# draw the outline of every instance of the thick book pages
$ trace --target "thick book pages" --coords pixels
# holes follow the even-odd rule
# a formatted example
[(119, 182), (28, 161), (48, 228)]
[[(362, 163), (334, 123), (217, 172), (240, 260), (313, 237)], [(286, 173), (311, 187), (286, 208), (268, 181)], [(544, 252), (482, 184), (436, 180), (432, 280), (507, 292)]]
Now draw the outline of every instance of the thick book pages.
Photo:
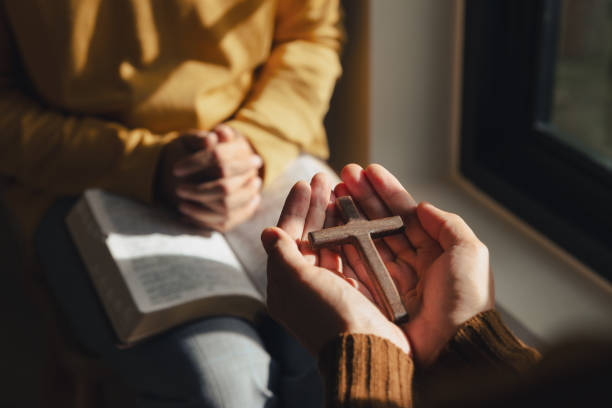
[(266, 226), (275, 225), (288, 192), (295, 182), (301, 179), (309, 180), (317, 171), (325, 171), (335, 181), (339, 181), (334, 172), (320, 160), (305, 155), (299, 157), (278, 179), (263, 191), (261, 205), (252, 218), (226, 234), (194, 227), (182, 221), (174, 214), (159, 208), (155, 208), (100, 190), (88, 190), (67, 217), (68, 228), (85, 264), (101, 301), (121, 343), (129, 344), (193, 319), (217, 315), (231, 315), (253, 320), (264, 310), (266, 279), (266, 255), (260, 242), (260, 233)]

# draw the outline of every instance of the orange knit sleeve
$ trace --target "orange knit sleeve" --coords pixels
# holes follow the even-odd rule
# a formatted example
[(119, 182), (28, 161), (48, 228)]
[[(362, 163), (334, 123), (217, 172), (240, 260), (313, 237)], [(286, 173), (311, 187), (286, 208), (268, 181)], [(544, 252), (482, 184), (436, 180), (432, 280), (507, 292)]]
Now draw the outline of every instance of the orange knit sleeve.
[(459, 368), (466, 367), (476, 367), (495, 371), (519, 373), (525, 372), (541, 359), (540, 353), (536, 350), (527, 346), (511, 332), (503, 322), (497, 311), (489, 310), (475, 316), (463, 324), (440, 356), (436, 365), (438, 367), (445, 366)]
[(385, 339), (373, 335), (359, 334), (342, 334), (324, 348), (319, 357), (319, 366), (325, 382), (327, 407), (410, 407), (415, 400), (428, 403), (461, 400), (468, 401), (467, 395), (474, 390), (474, 384), (483, 384), (482, 378), (488, 378), (494, 384), (512, 384), (512, 380), (540, 361), (540, 355), (536, 350), (525, 345), (509, 331), (496, 311), (491, 310), (473, 317), (462, 326), (432, 367), (417, 367), (413, 382), (414, 367), (411, 358)]
[[(489, 310), (475, 316), (463, 324), (432, 367), (419, 367), (414, 383), (416, 391), (421, 399), (433, 403), (453, 405), (454, 400), (470, 401), (488, 397), (482, 394), (485, 390), (494, 390), (496, 386), (503, 387), (511, 387), (525, 375), (541, 358), (540, 352), (527, 346), (511, 332), (503, 322), (497, 311)], [(445, 393), (440, 393), (439, 389), (444, 389)]]
[(327, 407), (372, 407), (399, 408), (412, 406), (412, 387), (413, 363), (410, 357), (390, 342), (377, 336), (364, 334), (342, 334), (324, 348), (319, 357), (319, 365), (325, 384)]

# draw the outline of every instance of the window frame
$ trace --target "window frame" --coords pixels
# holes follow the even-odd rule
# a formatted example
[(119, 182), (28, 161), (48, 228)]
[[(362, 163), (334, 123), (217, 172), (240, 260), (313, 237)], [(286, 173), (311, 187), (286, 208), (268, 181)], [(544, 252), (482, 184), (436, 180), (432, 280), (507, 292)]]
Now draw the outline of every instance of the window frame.
[(459, 171), (465, 178), (604, 277), (612, 281), (612, 174), (584, 153), (566, 144), (555, 136), (556, 129), (549, 124), (551, 114), (557, 39), (559, 27), (560, 0), (472, 0), (465, 3), (462, 107), (460, 132)]

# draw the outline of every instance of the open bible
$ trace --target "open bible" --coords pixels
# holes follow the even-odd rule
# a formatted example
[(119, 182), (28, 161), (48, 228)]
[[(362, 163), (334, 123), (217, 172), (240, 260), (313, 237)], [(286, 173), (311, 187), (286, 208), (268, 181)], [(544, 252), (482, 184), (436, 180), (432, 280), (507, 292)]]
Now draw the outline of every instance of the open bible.
[(262, 192), (261, 204), (252, 218), (225, 234), (188, 225), (173, 214), (163, 209), (152, 207), (100, 190), (87, 190), (69, 214), (66, 223), (118, 338), (121, 343), (130, 344), (185, 322), (205, 316), (230, 315), (253, 320), (264, 310), (266, 282), (266, 254), (260, 242), (260, 233), (266, 227), (276, 224), (287, 194), (295, 182), (302, 179), (309, 180), (316, 172), (324, 171), (336, 182), (339, 178), (324, 162), (303, 154), (291, 164), (286, 171)]

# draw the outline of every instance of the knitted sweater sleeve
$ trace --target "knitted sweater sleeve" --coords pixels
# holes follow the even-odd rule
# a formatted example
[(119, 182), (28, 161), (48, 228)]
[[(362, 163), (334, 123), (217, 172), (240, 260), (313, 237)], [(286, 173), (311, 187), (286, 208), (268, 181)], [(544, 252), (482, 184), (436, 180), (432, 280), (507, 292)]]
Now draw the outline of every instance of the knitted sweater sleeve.
[[(415, 398), (413, 382), (414, 366), (410, 357), (386, 340), (373, 335), (345, 333), (336, 338), (321, 351), (319, 358), (320, 369), (325, 382), (327, 407), (411, 407)], [(525, 370), (539, 360), (539, 352), (526, 346), (508, 330), (495, 310), (491, 310), (478, 315), (463, 324), (441, 355), (434, 367), (423, 371), (428, 373), (447, 372), (473, 367), (488, 369), (493, 371), (518, 373)]]
[(320, 354), (319, 361), (320, 370), (324, 378), (326, 407), (412, 407), (412, 393), (411, 388), (413, 372), (413, 362), (409, 356), (390, 342), (374, 335), (362, 334), (349, 334), (345, 333), (338, 337), (324, 348)]

